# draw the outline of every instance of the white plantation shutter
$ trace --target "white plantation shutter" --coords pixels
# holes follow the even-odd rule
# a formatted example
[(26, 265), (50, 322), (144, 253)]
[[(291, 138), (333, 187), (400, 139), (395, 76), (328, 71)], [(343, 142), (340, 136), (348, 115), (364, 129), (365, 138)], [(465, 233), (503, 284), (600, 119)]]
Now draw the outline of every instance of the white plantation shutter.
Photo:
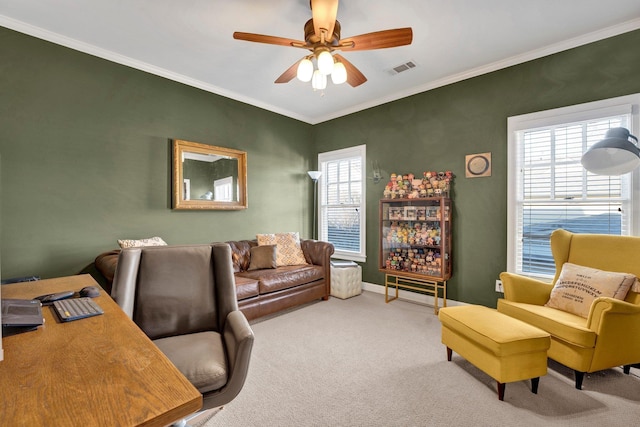
[(334, 244), (336, 257), (358, 260), (363, 261), (365, 256), (364, 207), (364, 182), (365, 146), (361, 146), (319, 154), (319, 165), (322, 172), (319, 182), (319, 236), (321, 240), (328, 241)]
[(632, 211), (632, 174), (617, 176), (594, 175), (583, 168), (580, 162), (583, 152), (603, 138), (607, 130), (614, 127), (632, 128), (632, 105), (625, 105), (618, 108), (591, 109), (585, 114), (586, 120), (576, 120), (580, 115), (565, 116), (573, 120), (562, 123), (562, 116), (551, 114), (549, 122), (554, 123), (546, 126), (543, 120), (531, 121), (536, 126), (528, 128), (526, 122), (521, 124), (520, 129), (515, 130), (510, 150), (515, 149), (515, 155), (510, 155), (510, 210), (510, 249), (509, 271), (535, 276), (553, 276), (555, 269), (549, 243), (550, 234), (556, 229), (561, 228), (577, 233), (592, 233), (622, 235), (631, 235)]

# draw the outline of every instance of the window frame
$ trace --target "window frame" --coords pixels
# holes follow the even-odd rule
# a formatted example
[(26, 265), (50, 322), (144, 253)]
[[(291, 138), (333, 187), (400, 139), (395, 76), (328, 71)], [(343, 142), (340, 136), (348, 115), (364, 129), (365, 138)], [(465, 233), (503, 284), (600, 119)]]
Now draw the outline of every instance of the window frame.
[(360, 252), (342, 250), (337, 248), (331, 258), (343, 259), (360, 262), (366, 262), (366, 144), (357, 146), (351, 147), (320, 153), (318, 155), (318, 170), (323, 173), (318, 181), (317, 223), (318, 235), (320, 239), (327, 234), (327, 225), (324, 221), (323, 212), (326, 206), (325, 202), (327, 189), (327, 178), (326, 163), (336, 161), (351, 159), (359, 157), (361, 162), (361, 174), (360, 178), (361, 188), (361, 192), (359, 212), (360, 214), (359, 240)]
[[(548, 279), (553, 276), (523, 272), (517, 270), (517, 240), (519, 236), (518, 231), (518, 195), (519, 173), (517, 169), (519, 163), (517, 157), (519, 153), (518, 131), (565, 124), (622, 114), (630, 114), (629, 132), (634, 135), (638, 135), (640, 128), (640, 93), (629, 95), (521, 115), (508, 117), (507, 122), (507, 221), (507, 271), (538, 278)], [(640, 230), (640, 207), (638, 203), (640, 199), (640, 173), (638, 168), (631, 173), (629, 181), (631, 186), (629, 204), (631, 211), (629, 215), (628, 229), (628, 235), (637, 235)]]

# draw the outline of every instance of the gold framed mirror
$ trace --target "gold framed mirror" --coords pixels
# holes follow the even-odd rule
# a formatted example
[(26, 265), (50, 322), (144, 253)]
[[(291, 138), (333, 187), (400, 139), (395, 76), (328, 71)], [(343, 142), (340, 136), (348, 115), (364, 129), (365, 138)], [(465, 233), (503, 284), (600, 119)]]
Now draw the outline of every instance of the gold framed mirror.
[(247, 208), (247, 153), (243, 151), (182, 140), (173, 140), (173, 169), (172, 174), (173, 196), (173, 209), (220, 210), (238, 210)]

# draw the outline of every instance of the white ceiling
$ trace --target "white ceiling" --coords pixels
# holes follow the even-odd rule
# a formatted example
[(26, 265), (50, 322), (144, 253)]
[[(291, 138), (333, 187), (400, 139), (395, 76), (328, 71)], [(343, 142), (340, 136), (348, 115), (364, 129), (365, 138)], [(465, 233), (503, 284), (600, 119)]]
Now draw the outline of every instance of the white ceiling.
[[(308, 0), (0, 0), (0, 25), (9, 28), (291, 117), (312, 124), (318, 123), (460, 80), (640, 28), (640, 0), (401, 0), (340, 0), (337, 17), (342, 26), (342, 38), (392, 28), (413, 27), (414, 40), (410, 46), (370, 51), (346, 52), (341, 53), (369, 79), (355, 89), (346, 84), (334, 86), (330, 81), (326, 90), (314, 92), (309, 84), (295, 79), (286, 84), (273, 84), (274, 80), (308, 51), (299, 49), (234, 40), (231, 33), (239, 31), (304, 40), (303, 25), (311, 16)], [(391, 76), (388, 70), (409, 60), (414, 61), (419, 67)]]

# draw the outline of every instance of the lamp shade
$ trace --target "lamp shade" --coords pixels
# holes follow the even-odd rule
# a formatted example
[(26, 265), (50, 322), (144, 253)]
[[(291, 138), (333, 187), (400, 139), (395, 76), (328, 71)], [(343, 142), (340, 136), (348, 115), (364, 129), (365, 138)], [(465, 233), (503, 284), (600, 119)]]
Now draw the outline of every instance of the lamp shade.
[(638, 139), (634, 136), (625, 128), (611, 128), (605, 133), (605, 138), (592, 146), (582, 157), (581, 162), (584, 168), (592, 173), (600, 175), (621, 175), (630, 172), (640, 165), (640, 151), (637, 146), (629, 138), (635, 139), (637, 144)]
[(324, 50), (318, 54), (317, 59), (318, 70), (324, 75), (328, 75), (332, 73), (334, 65), (334, 60), (332, 54), (328, 50)]
[(341, 84), (346, 82), (347, 78), (347, 72), (345, 67), (343, 63), (339, 62), (335, 62), (333, 70), (331, 76), (331, 77), (333, 84)]
[(311, 179), (315, 181), (319, 179), (322, 174), (322, 172), (320, 171), (308, 171), (308, 175), (309, 175)]
[(312, 61), (307, 58), (303, 58), (300, 62), (297, 69), (297, 78), (303, 82), (307, 82), (311, 81), (313, 73), (313, 65)]
[(313, 74), (312, 81), (312, 88), (315, 90), (323, 90), (326, 88), (327, 84), (327, 76), (323, 74), (318, 70), (315, 70)]

